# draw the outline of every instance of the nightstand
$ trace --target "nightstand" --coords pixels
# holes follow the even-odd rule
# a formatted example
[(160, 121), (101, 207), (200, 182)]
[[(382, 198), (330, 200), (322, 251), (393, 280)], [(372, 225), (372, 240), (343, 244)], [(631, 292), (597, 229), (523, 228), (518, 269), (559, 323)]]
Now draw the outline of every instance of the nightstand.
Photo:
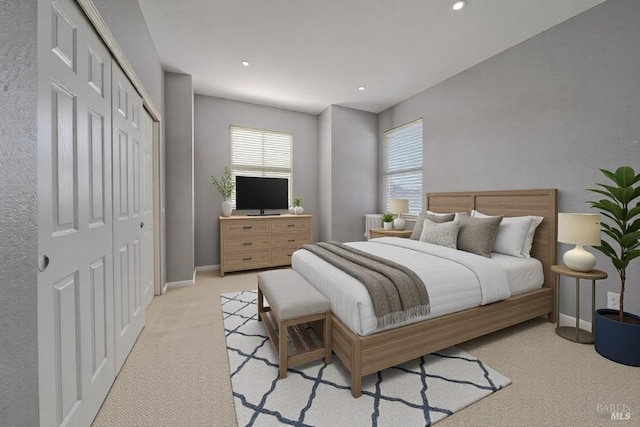
[[(586, 272), (574, 271), (564, 265), (552, 265), (551, 270), (558, 275), (556, 294), (556, 300), (558, 316), (556, 333), (562, 337), (571, 341), (585, 344), (594, 342), (593, 333), (593, 323), (595, 320), (595, 285), (597, 280), (605, 279), (608, 277), (607, 273), (599, 270), (593, 270)], [(576, 292), (576, 323), (575, 328), (566, 326), (560, 327), (559, 324), (560, 320), (559, 311), (560, 304), (559, 299), (560, 275), (577, 278), (575, 286)], [(590, 332), (579, 328), (579, 319), (580, 295), (579, 291), (581, 279), (587, 279), (592, 281), (592, 331)]]
[(380, 237), (395, 237), (408, 238), (412, 235), (412, 230), (389, 230), (381, 228), (376, 229), (369, 229), (369, 239)]

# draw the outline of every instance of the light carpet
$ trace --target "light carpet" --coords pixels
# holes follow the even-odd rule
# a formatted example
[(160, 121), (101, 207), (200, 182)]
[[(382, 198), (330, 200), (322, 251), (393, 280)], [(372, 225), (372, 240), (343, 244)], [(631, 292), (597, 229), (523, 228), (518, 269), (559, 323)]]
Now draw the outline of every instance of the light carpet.
[(234, 401), (238, 425), (243, 426), (296, 425), (335, 426), (371, 425), (376, 426), (409, 426), (430, 425), (510, 384), (510, 380), (471, 355), (455, 347), (436, 352), (363, 378), (361, 398), (353, 399), (350, 393), (350, 375), (335, 355), (332, 364), (326, 366), (321, 360), (300, 366), (289, 368), (287, 379), (279, 379), (277, 358), (263, 325), (257, 321), (257, 294), (254, 290), (221, 295), (221, 300)]

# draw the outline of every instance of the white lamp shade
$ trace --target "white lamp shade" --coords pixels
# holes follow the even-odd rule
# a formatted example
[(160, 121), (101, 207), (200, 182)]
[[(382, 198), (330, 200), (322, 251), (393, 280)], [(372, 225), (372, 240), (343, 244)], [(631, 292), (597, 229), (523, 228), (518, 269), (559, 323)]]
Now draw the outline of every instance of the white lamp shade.
[(567, 213), (558, 213), (558, 241), (564, 243), (575, 244), (576, 247), (566, 252), (562, 258), (566, 266), (575, 271), (590, 271), (596, 265), (596, 259), (594, 255), (584, 249), (583, 245), (601, 245), (601, 216), (597, 214)]
[(601, 214), (568, 213), (558, 213), (558, 242), (580, 245), (586, 245), (597, 246), (601, 244)]
[(409, 200), (407, 199), (390, 199), (389, 213), (390, 212), (396, 214), (398, 214), (405, 213), (409, 211)]

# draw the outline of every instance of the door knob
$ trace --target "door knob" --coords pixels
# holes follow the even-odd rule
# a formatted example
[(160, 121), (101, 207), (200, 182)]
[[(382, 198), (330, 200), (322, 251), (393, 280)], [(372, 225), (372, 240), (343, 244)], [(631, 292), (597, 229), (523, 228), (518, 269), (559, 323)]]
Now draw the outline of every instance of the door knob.
[(144, 222), (141, 222), (140, 224), (140, 228), (143, 228), (144, 226)]
[(43, 255), (39, 257), (38, 262), (38, 270), (41, 272), (45, 271), (47, 268), (50, 262), (50, 258), (46, 255)]

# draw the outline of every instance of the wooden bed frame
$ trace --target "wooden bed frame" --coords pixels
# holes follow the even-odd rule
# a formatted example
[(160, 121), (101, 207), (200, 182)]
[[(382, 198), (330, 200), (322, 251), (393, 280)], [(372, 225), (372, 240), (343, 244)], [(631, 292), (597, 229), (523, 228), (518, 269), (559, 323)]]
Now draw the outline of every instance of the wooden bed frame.
[(543, 263), (545, 280), (542, 288), (512, 297), (505, 300), (366, 336), (360, 336), (354, 333), (332, 314), (332, 350), (351, 373), (351, 392), (354, 398), (361, 397), (361, 385), (362, 377), (416, 358), (542, 315), (547, 315), (549, 322), (555, 322), (557, 311), (555, 293), (556, 279), (550, 268), (556, 261), (557, 189), (538, 190), (426, 193), (427, 209), (436, 212), (469, 212), (474, 209), (490, 215), (502, 214), (507, 216), (535, 215), (545, 217), (536, 232), (531, 254)]

